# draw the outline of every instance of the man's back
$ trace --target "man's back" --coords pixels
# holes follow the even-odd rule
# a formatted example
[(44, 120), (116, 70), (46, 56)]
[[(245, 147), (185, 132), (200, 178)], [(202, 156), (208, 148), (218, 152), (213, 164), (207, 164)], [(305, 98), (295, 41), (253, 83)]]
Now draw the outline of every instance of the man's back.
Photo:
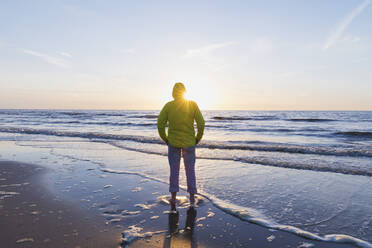
[[(200, 140), (203, 134), (204, 130), (204, 120), (202, 115), (199, 109), (197, 104), (193, 101), (187, 100), (183, 98), (183, 94), (178, 93), (183, 89), (179, 89), (178, 90), (176, 86), (173, 92), (173, 96), (175, 100), (168, 102), (163, 108), (159, 115), (158, 120), (158, 129), (160, 136), (164, 141), (169, 142), (172, 146), (177, 147), (190, 147), (195, 145), (196, 139)], [(198, 132), (195, 138), (194, 121), (196, 121), (197, 125)], [(165, 132), (165, 127), (168, 121), (168, 138)]]

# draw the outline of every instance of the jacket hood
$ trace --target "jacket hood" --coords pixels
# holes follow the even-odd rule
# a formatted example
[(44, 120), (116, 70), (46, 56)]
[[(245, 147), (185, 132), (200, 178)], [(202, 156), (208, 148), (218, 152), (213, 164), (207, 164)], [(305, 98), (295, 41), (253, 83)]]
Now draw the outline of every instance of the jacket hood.
[(183, 98), (186, 91), (186, 89), (183, 83), (179, 82), (178, 82), (174, 85), (172, 95), (174, 99), (176, 99)]

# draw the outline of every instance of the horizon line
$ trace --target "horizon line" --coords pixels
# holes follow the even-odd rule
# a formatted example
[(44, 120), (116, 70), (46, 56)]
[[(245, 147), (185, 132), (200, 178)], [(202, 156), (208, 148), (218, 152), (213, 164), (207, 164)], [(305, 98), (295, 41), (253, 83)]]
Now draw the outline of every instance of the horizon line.
[[(372, 109), (367, 110), (359, 109), (350, 110), (340, 109), (291, 109), (293, 110), (287, 109), (268, 109), (264, 110), (254, 109), (201, 109), (201, 111), (278, 111), (276, 112), (283, 111), (300, 111), (327, 112), (371, 112), (372, 110)], [(42, 110), (69, 111), (77, 111), (75, 110), (82, 111), (159, 111), (162, 109), (123, 109), (102, 109), (80, 108), (0, 108), (0, 110)]]

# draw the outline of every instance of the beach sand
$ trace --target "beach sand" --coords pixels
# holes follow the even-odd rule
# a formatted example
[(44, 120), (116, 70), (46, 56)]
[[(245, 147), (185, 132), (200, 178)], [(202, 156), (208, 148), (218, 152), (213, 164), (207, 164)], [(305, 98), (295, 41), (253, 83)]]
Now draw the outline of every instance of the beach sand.
[(47, 190), (42, 182), (42, 178), (48, 171), (44, 167), (21, 163), (0, 161), (0, 185), (1, 189), (0, 202), (0, 247), (113, 247), (118, 247), (120, 243), (120, 238), (117, 233), (110, 232), (104, 223), (102, 216), (95, 216), (86, 212), (84, 208), (78, 204), (73, 204), (57, 197)]
[(185, 191), (180, 192), (180, 202), (178, 206), (178, 213), (169, 213), (169, 205), (166, 204), (168, 185), (140, 177), (136, 175), (120, 174), (104, 172), (94, 165), (80, 161), (77, 166), (66, 166), (62, 169), (47, 169), (37, 165), (3, 161), (0, 165), (1, 170), (0, 179), (1, 194), (0, 207), (0, 237), (1, 247), (148, 247), (328, 247), (352, 247), (347, 244), (337, 244), (308, 240), (287, 232), (272, 230), (240, 220), (213, 206), (211, 202), (205, 199), (200, 199), (199, 205), (195, 211), (189, 210)]

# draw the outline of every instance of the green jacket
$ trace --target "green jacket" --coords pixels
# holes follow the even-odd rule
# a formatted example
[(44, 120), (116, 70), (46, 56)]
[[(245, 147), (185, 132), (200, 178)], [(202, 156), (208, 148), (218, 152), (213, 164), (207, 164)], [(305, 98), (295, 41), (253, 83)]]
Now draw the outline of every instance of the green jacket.
[[(160, 137), (166, 142), (170, 144), (175, 147), (188, 147), (195, 146), (196, 139), (200, 141), (203, 135), (205, 122), (197, 104), (193, 101), (186, 100), (178, 95), (173, 90), (173, 95), (175, 100), (169, 102), (164, 106), (159, 115), (157, 124)], [(195, 137), (194, 121), (196, 121), (197, 127), (197, 134)], [(168, 136), (166, 135), (165, 128), (168, 121)]]

